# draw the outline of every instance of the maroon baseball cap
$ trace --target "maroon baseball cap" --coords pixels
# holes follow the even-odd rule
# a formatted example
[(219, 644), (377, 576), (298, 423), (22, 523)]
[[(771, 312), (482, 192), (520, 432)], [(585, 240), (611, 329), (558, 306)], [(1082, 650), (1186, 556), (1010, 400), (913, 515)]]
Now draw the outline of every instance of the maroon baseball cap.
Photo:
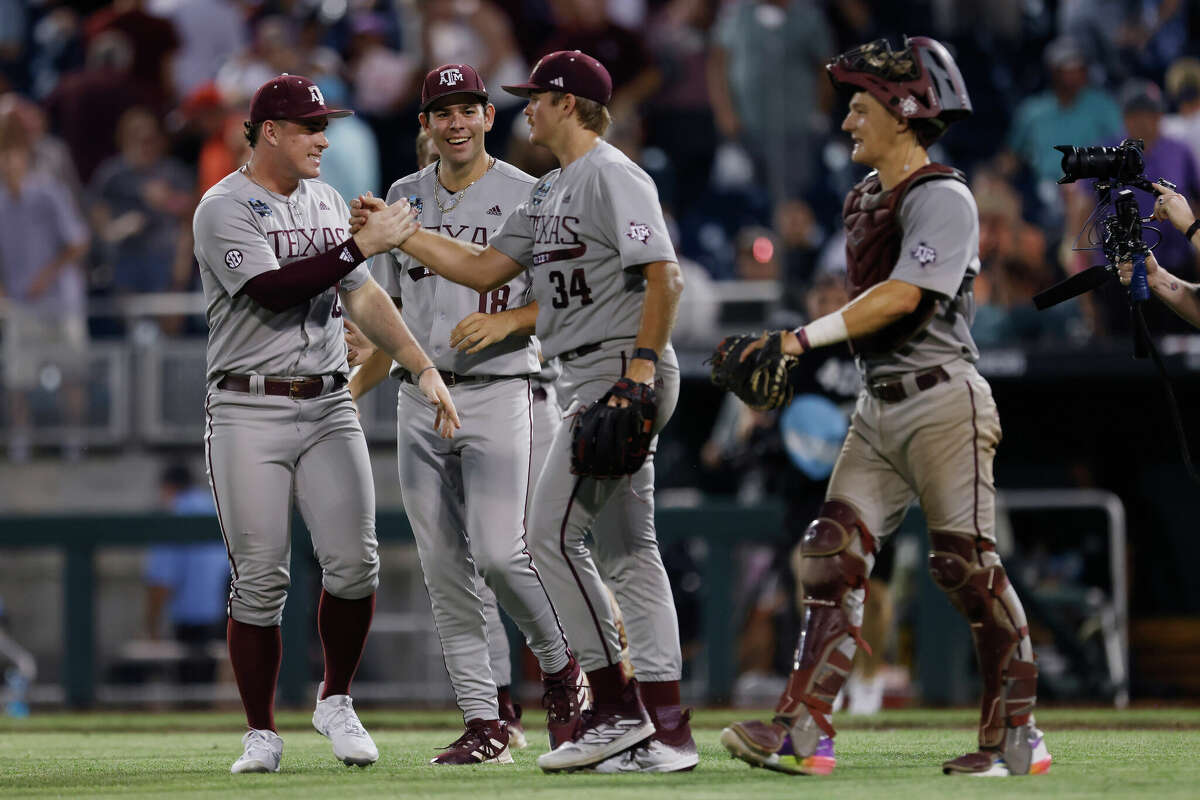
[(345, 117), (354, 113), (349, 110), (328, 108), (319, 87), (309, 79), (301, 76), (284, 73), (262, 85), (255, 93), (250, 103), (250, 123), (255, 124), (274, 119), (296, 120), (318, 117)]
[(534, 67), (528, 81), (522, 84), (501, 86), (505, 91), (518, 96), (527, 97), (534, 91), (557, 91), (573, 94), (606, 106), (612, 98), (612, 81), (609, 72), (598, 60), (578, 50), (568, 51), (557, 51), (543, 56)]
[(419, 111), (424, 112), (436, 101), (448, 95), (464, 93), (476, 96), (484, 103), (488, 103), (488, 94), (482, 79), (474, 68), (466, 64), (445, 64), (432, 70), (426, 75), (423, 83)]

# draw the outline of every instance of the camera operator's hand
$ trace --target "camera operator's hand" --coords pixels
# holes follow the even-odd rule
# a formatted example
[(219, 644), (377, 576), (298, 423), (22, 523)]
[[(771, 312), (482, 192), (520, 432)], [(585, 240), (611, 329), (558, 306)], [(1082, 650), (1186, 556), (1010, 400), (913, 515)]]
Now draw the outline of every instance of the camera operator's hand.
[(1186, 233), (1196, 219), (1186, 198), (1182, 195), (1157, 183), (1151, 185), (1159, 195), (1154, 205), (1154, 217), (1159, 220), (1167, 220), (1182, 233)]
[[(1148, 284), (1153, 289), (1158, 278), (1160, 270), (1157, 261), (1152, 253), (1147, 253), (1145, 260), (1145, 264)], [(1119, 275), (1119, 279), (1122, 285), (1129, 286), (1132, 278), (1133, 266), (1131, 261), (1122, 262), (1118, 265)], [(1166, 271), (1162, 271), (1164, 276)]]

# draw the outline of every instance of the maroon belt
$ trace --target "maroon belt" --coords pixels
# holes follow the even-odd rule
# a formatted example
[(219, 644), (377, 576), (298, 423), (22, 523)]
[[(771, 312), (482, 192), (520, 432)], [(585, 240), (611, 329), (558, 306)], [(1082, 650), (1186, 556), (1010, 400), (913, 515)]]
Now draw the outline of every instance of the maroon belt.
[[(871, 395), (885, 402), (892, 403), (900, 402), (911, 396), (901, 377), (879, 379), (868, 383), (868, 390)], [(937, 366), (915, 374), (913, 382), (918, 393), (929, 389), (942, 382), (950, 381), (950, 376), (942, 366)]]
[[(323, 376), (307, 376), (292, 378), (272, 378), (268, 377), (263, 379), (263, 394), (289, 397), (293, 399), (311, 399), (323, 394), (325, 383)], [(251, 392), (251, 375), (227, 374), (217, 384), (218, 389), (242, 392)], [(347, 383), (345, 376), (340, 373), (333, 374), (332, 389), (336, 390)]]

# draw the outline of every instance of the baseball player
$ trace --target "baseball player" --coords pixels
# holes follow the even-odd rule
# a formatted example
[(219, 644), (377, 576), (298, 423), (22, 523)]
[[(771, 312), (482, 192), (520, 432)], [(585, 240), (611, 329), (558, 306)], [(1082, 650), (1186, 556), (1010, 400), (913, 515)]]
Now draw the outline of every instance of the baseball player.
[[(961, 173), (929, 160), (926, 150), (950, 124), (971, 115), (971, 105), (963, 79), (949, 52), (934, 39), (906, 37), (901, 51), (882, 40), (849, 50), (827, 65), (835, 87), (852, 95), (842, 129), (852, 136), (852, 160), (875, 169), (849, 193), (844, 206), (850, 303), (798, 329), (750, 338), (753, 344), (719, 348), (714, 375), (762, 362), (753, 384), (769, 386), (773, 367), (822, 348), (849, 341), (865, 381), (820, 511), (802, 537), (799, 579), (804, 589), (805, 619), (793, 670), (772, 722), (741, 722), (724, 729), (719, 740), (732, 754), (750, 763), (789, 773), (829, 774), (835, 766), (831, 705), (848, 674), (860, 635), (865, 588), (879, 547), (900, 524), (913, 498), (919, 500), (927, 520), (931, 547), (929, 566), (934, 579), (970, 623), (984, 689), (977, 751), (944, 762), (944, 773), (992, 776), (1046, 772), (1052, 760), (1034, 720), (1037, 669), (1022, 605), (1007, 579), (995, 546), (995, 490), (991, 463), (1002, 432), (990, 387), (974, 366), (979, 354), (969, 330), (975, 311), (972, 282), (978, 271), (978, 209)], [(760, 401), (742, 386), (738, 395)]]
[(348, 207), (333, 189), (318, 180), (328, 118), (351, 113), (327, 107), (319, 88), (305, 77), (282, 75), (264, 84), (252, 98), (246, 132), (253, 153), (249, 162), (205, 193), (194, 215), (195, 254), (199, 262), (209, 321), (205, 442), (209, 476), (232, 571), (228, 632), (230, 657), (250, 728), (243, 738), (244, 754), (232, 765), (232, 773), (278, 771), (283, 743), (275, 730), (273, 700), (281, 656), (280, 620), (288, 586), (291, 505), (294, 496), (307, 525), (324, 578), (317, 620), (325, 658), (325, 672), (313, 718), (314, 726), (331, 740), (335, 756), (348, 764), (369, 765), (379, 753), (355, 714), (349, 692), (373, 615), (378, 570), (373, 487), (366, 443), (348, 391), (346, 349), (342, 336), (342, 302), (372, 339), (420, 379), (419, 402), (408, 410), (437, 435), (450, 437), (459, 420), (442, 378), (405, 326), (389, 297), (374, 282), (362, 261), (393, 246), (415, 228), (405, 201), (372, 218), (354, 236), (347, 236)]
[[(540, 179), (485, 247), (424, 230), (416, 232), (400, 248), (439, 275), (485, 293), (530, 269), (538, 308), (536, 328), (544, 356), (561, 360), (562, 374), (555, 386), (573, 416), (606, 394), (618, 382), (657, 390), (657, 413), (651, 429), (656, 434), (671, 416), (678, 396), (678, 364), (669, 339), (682, 282), (652, 179), (601, 137), (610, 122), (611, 76), (597, 60), (578, 51), (557, 51), (540, 59), (527, 83), (503, 88), (527, 99), (530, 142), (550, 148), (562, 166)], [(534, 558), (593, 692), (594, 707), (576, 737), (537, 759), (543, 770), (668, 771), (691, 769), (699, 760), (679, 694), (681, 659), (676, 613), (654, 532), (652, 457), (633, 476), (606, 480), (571, 473), (571, 426), (563, 425), (555, 438), (535, 490), (529, 529)], [(596, 561), (602, 562), (625, 617), (635, 681), (620, 666), (618, 631)], [(594, 555), (583, 542), (597, 515), (610, 501), (622, 503), (619, 531), (595, 534)]]
[[(497, 684), (488, 660), (489, 640), (477, 578), (483, 580), (524, 633), (543, 670), (551, 745), (572, 737), (581, 719), (581, 668), (572, 657), (545, 588), (525, 546), (525, 502), (532, 470), (533, 377), (540, 371), (537, 340), (531, 335), (536, 309), (522, 310), (529, 302), (530, 275), (523, 270), (483, 292), (448, 282), (399, 250), (377, 256), (371, 265), (375, 276), (402, 308), (402, 313), (433, 357), (466, 423), (453, 442), (445, 442), (412, 421), (412, 408), (425, 402), (410, 381), (401, 384), (397, 406), (399, 475), (447, 667), (467, 727), (463, 735), (432, 761), (436, 764), (512, 763), (507, 725), (499, 717)], [(495, 117), (483, 81), (469, 64), (446, 64), (429, 72), (423, 84), (419, 121), (439, 153), (438, 161), (392, 184), (387, 200), (395, 205), (408, 197), (425, 229), (438, 230), (463, 241), (485, 244), (507, 215), (527, 196), (535, 179), (487, 153), (484, 139)], [(376, 352), (353, 379), (350, 390), (356, 398), (380, 380), (392, 361), (386, 353)], [(521, 336), (495, 325), (508, 320), (527, 332)], [(513, 315), (497, 315), (513, 306)]]

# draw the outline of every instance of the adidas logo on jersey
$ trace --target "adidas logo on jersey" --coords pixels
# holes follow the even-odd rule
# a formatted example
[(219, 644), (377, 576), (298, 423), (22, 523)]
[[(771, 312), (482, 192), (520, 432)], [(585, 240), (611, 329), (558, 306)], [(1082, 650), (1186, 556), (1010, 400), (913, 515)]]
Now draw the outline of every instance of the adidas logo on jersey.
[(328, 205), (323, 201), (319, 201), (319, 209), (325, 211), (329, 211), (330, 209)]
[(488, 209), (486, 213), (489, 215), (498, 216), (502, 216), (502, 211), (498, 205), (494, 205), (494, 206)]
[(562, 77), (557, 77), (550, 80), (549, 83), (556, 86), (560, 87), (564, 87), (564, 81)]
[(354, 257), (350, 252), (348, 248), (343, 247), (338, 259), (348, 263), (354, 263)]

